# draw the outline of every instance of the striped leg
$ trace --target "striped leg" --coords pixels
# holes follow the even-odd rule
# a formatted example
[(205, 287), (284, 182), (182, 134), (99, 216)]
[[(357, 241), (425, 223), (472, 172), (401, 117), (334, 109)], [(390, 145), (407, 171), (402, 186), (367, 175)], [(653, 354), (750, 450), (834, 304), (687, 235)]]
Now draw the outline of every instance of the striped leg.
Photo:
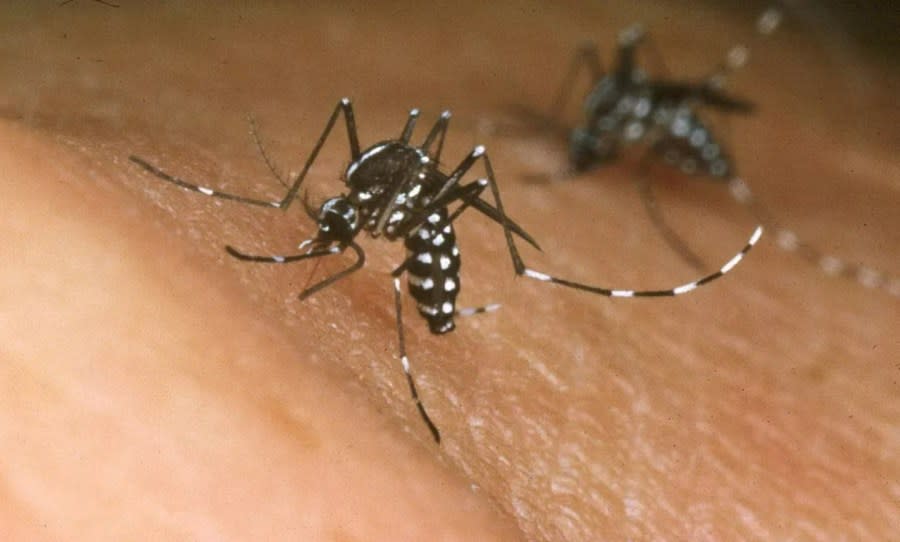
[(405, 339), (403, 328), (400, 279), (394, 276), (393, 281), (395, 297), (395, 309), (398, 337), (399, 351), (403, 370), (406, 377), (411, 395), (423, 420), (430, 432), (436, 443), (440, 444), (441, 438), (440, 433), (436, 426), (429, 416), (419, 396), (411, 371), (409, 359), (406, 352)]
[(582, 66), (588, 67), (592, 82), (600, 81), (604, 74), (604, 69), (599, 56), (597, 45), (591, 41), (580, 44), (573, 58), (569, 69), (551, 106), (549, 117), (551, 119), (558, 119), (561, 115), (563, 109), (571, 96), (575, 80)]
[(445, 137), (451, 115), (450, 111), (444, 111), (434, 125), (424, 141), (421, 148), (425, 153), (430, 155), (430, 148), (433, 142), (437, 139), (437, 148), (433, 155), (433, 160), (439, 164), (444, 144)]
[[(337, 246), (326, 248), (315, 249), (303, 254), (286, 256), (280, 255), (248, 255), (230, 246), (226, 246), (226, 251), (232, 256), (242, 261), (261, 263), (284, 264), (342, 253), (344, 248)], [(349, 267), (331, 275), (300, 293), (298, 297), (302, 300), (358, 270), (364, 266), (365, 260), (365, 255), (361, 248), (356, 243), (352, 243), (348, 246), (353, 249), (357, 257), (356, 261)]]
[(337, 104), (328, 121), (324, 130), (307, 160), (301, 172), (295, 179), (282, 199), (276, 201), (253, 198), (217, 191), (208, 187), (192, 183), (166, 173), (143, 159), (134, 155), (128, 156), (130, 160), (152, 174), (161, 179), (184, 188), (204, 195), (251, 205), (287, 209), (296, 198), (304, 179), (328, 137), (339, 115), (343, 112), (346, 123), (350, 148), (351, 160), (358, 160), (360, 153), (359, 142), (351, 103), (348, 98), (344, 98)]
[(501, 304), (493, 303), (481, 306), (460, 308), (455, 311), (456, 316), (465, 317), (497, 311), (501, 308)]
[(514, 243), (512, 230), (509, 224), (509, 220), (505, 212), (489, 158), (484, 152), (483, 147), (478, 147), (478, 157), (483, 157), (489, 187), (495, 200), (496, 208), (500, 216), (504, 231), (504, 235), (516, 274), (523, 275), (536, 280), (552, 283), (609, 297), (651, 297), (674, 296), (684, 294), (723, 276), (733, 269), (755, 245), (761, 236), (763, 230), (762, 226), (757, 226), (746, 245), (733, 257), (717, 271), (694, 281), (674, 287), (660, 290), (638, 290), (611, 288), (590, 285), (554, 276), (526, 267)]
[(640, 290), (618, 289), (595, 286), (577, 282), (553, 276), (525, 267), (521, 274), (536, 280), (552, 283), (609, 297), (660, 297), (681, 295), (692, 291), (699, 287), (715, 280), (730, 272), (756, 244), (760, 238), (763, 230), (762, 226), (757, 226), (747, 243), (741, 250), (717, 271), (694, 281), (676, 287), (658, 290)]
[[(743, 44), (737, 44), (727, 51), (724, 61), (706, 78), (708, 85), (714, 88), (720, 88), (725, 85), (728, 77), (747, 63), (750, 53), (749, 47)], [(766, 37), (772, 34), (780, 25), (784, 14), (776, 7), (768, 7), (758, 18), (756, 22), (756, 36), (761, 37)]]
[(779, 226), (769, 210), (756, 200), (752, 192), (743, 180), (736, 177), (729, 180), (729, 189), (733, 199), (748, 209), (755, 219), (772, 228), (774, 232), (776, 245), (783, 251), (795, 253), (812, 264), (820, 268), (822, 272), (829, 276), (842, 277), (853, 280), (867, 288), (874, 289), (881, 289), (893, 296), (900, 297), (900, 277), (890, 277), (879, 271), (865, 266), (853, 264), (833, 255), (827, 254), (815, 247), (801, 240), (793, 231)]

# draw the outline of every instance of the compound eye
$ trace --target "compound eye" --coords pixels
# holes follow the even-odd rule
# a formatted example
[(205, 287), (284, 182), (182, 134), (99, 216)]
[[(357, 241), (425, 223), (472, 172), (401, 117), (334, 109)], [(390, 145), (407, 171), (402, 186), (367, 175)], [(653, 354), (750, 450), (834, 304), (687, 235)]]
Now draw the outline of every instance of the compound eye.
[(321, 237), (342, 242), (348, 242), (353, 239), (357, 224), (357, 215), (356, 208), (343, 197), (332, 198), (324, 202), (320, 210), (318, 220)]

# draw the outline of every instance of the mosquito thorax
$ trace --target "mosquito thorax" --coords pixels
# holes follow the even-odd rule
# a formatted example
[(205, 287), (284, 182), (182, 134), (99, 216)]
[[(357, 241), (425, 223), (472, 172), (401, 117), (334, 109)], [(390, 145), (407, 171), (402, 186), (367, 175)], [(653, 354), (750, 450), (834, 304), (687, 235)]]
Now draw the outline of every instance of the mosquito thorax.
[(361, 153), (360, 157), (349, 165), (345, 174), (346, 183), (352, 191), (351, 197), (357, 203), (364, 204), (371, 200), (375, 199), (389, 187), (403, 179), (408, 178), (430, 164), (430, 159), (421, 149), (400, 141), (387, 141), (372, 146)]

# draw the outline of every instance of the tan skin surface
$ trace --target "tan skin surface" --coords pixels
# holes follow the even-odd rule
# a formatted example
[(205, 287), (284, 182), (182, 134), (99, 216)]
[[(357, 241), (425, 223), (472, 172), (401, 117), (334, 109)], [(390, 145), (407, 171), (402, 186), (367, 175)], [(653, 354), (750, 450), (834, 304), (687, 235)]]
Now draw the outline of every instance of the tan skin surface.
[[(421, 393), (445, 439), (435, 447), (408, 397), (397, 357), (389, 270), (404, 257), (401, 244), (365, 239), (368, 267), (302, 303), (295, 296), (311, 279), (312, 263), (283, 267), (237, 263), (222, 251), (226, 243), (257, 253), (290, 252), (315, 230), (303, 212), (254, 209), (180, 190), (140, 172), (126, 157), (134, 152), (180, 176), (234, 193), (273, 197), (282, 193), (247, 135), (247, 111), (259, 117), (267, 149), (285, 171), (299, 168), (340, 96), (353, 96), (363, 146), (398, 134), (410, 106), (423, 108), (416, 142), (445, 106), (455, 112), (444, 160), (450, 168), (478, 141), (488, 144), (509, 213), (543, 243), (544, 256), (520, 244), (528, 264), (612, 287), (663, 287), (691, 279), (695, 273), (668, 251), (644, 217), (630, 179), (633, 163), (614, 166), (573, 181), (542, 187), (521, 182), (524, 173), (557, 169), (564, 157), (557, 144), (542, 138), (506, 139), (477, 135), (476, 118), (490, 118), (500, 103), (547, 104), (577, 39), (596, 35), (607, 49), (615, 29), (641, 19), (664, 45), (669, 68), (702, 73), (745, 28), (748, 19), (705, 10), (683, 18), (666, 6), (638, 5), (625, 12), (560, 8), (450, 6), (427, 13), (407, 7), (275, 8), (210, 13), (198, 8), (112, 8), (81, 0), (57, 9), (31, 5), (3, 13), (0, 148), (0, 255), (0, 539), (246, 539), (355, 540), (837, 539), (884, 540), (900, 530), (895, 508), (899, 497), (898, 301), (850, 282), (825, 278), (815, 268), (765, 242), (730, 277), (685, 297), (665, 300), (609, 300), (513, 277), (499, 227), (474, 215), (458, 221), (463, 267), (461, 305), (503, 302), (499, 313), (461, 320), (454, 334), (433, 337), (408, 300), (404, 306), (408, 345)], [(761, 115), (732, 122), (731, 135), (747, 180), (797, 232), (851, 260), (899, 271), (898, 163), (889, 150), (898, 124), (885, 119), (889, 80), (868, 65), (840, 73), (820, 46), (808, 45), (799, 24), (766, 43), (733, 85), (760, 102)], [(729, 259), (754, 226), (718, 187), (665, 174), (658, 193), (668, 216), (711, 266)], [(348, 158), (344, 128), (337, 129), (308, 179), (313, 202), (336, 193)], [(349, 260), (319, 264), (317, 279)]]

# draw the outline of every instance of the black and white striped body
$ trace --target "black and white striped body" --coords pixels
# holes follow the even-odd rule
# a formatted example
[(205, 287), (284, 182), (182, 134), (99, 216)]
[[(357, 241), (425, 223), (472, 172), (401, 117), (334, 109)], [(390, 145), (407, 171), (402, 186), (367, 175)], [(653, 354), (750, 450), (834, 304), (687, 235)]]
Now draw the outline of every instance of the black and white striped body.
[[(654, 149), (669, 163), (679, 168), (683, 173), (704, 175), (720, 180), (727, 180), (733, 175), (733, 160), (703, 121), (699, 117), (692, 107), (684, 104), (674, 105), (663, 104), (656, 109), (653, 120), (657, 129), (665, 134), (654, 143)], [(630, 128), (626, 127), (626, 134)]]
[(447, 181), (447, 176), (438, 170), (430, 157), (417, 147), (395, 140), (377, 144), (364, 151), (356, 162), (350, 165), (346, 173), (346, 182), (351, 191), (347, 199), (357, 207), (362, 223), (361, 227), (375, 238), (382, 235), (389, 240), (395, 240), (404, 235), (408, 256), (406, 262), (409, 292), (417, 302), (418, 311), (426, 320), (432, 333), (443, 334), (453, 330), (457, 296), (460, 288), (459, 270), (461, 261), (453, 227), (446, 206), (426, 216), (420, 214), (435, 197)]
[[(640, 70), (634, 70), (635, 74), (624, 81), (619, 75), (611, 75), (601, 80), (585, 101), (585, 123), (573, 130), (570, 137), (570, 161), (576, 170), (582, 171), (614, 159), (622, 147), (646, 142), (668, 162), (680, 168), (684, 173), (708, 175), (714, 178), (725, 179), (731, 175), (732, 160), (697, 113), (697, 104), (702, 103), (700, 86), (694, 88), (698, 94), (691, 97), (688, 85), (670, 85), (645, 81)], [(714, 97), (728, 100), (725, 96), (716, 93)], [(712, 91), (706, 90), (708, 97)]]
[(453, 226), (448, 220), (448, 211), (444, 208), (430, 215), (425, 223), (405, 239), (405, 244), (408, 254), (407, 266), (408, 286), (410, 293), (416, 300), (419, 313), (427, 320), (431, 332), (435, 334), (444, 334), (454, 329), (454, 317), (456, 310), (456, 300), (460, 287), (459, 273), (461, 261)]
[(400, 232), (410, 225), (410, 220), (423, 219), (415, 214), (429, 204), (446, 180), (446, 176), (437, 169), (428, 155), (418, 148), (398, 141), (388, 141), (374, 145), (362, 152), (360, 158), (349, 166), (345, 175), (345, 181), (350, 190), (348, 201), (357, 207), (362, 223), (362, 228), (374, 237), (384, 236), (389, 240), (396, 240)]
[(732, 162), (699, 114), (700, 108), (711, 108), (727, 113), (748, 113), (754, 108), (750, 102), (729, 95), (718, 89), (711, 80), (691, 81), (651, 78), (636, 62), (637, 47), (644, 39), (643, 31), (638, 27), (630, 27), (620, 35), (617, 55), (611, 71), (597, 80), (583, 102), (583, 123), (571, 131), (569, 145), (570, 163), (576, 171), (583, 171), (615, 159), (621, 149), (639, 143), (649, 144), (650, 148), (687, 174), (700, 174), (726, 180), (732, 173)]

